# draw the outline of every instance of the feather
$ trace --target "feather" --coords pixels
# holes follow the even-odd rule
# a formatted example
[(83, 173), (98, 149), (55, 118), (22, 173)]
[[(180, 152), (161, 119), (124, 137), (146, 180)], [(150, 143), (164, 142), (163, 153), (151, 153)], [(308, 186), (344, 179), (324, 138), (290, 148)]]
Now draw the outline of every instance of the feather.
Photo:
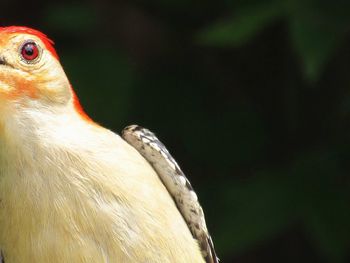
[(218, 261), (212, 240), (208, 232), (203, 211), (196, 194), (193, 189), (189, 181), (177, 163), (163, 144), (153, 133), (146, 129), (136, 125), (132, 125), (125, 128), (122, 132), (122, 137), (137, 150), (141, 153), (141, 154), (152, 166), (157, 173), (163, 183), (174, 200), (179, 210), (186, 222), (193, 236), (198, 242), (202, 252), (202, 254), (207, 263), (217, 263)]

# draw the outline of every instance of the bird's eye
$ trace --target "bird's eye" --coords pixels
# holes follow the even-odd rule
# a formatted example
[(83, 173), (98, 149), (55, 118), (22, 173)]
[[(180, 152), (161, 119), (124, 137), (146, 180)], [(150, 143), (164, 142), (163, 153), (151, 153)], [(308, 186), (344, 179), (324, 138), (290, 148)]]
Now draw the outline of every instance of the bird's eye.
[(38, 58), (39, 54), (39, 49), (36, 43), (34, 42), (26, 42), (21, 48), (21, 54), (22, 58), (28, 62), (31, 62)]

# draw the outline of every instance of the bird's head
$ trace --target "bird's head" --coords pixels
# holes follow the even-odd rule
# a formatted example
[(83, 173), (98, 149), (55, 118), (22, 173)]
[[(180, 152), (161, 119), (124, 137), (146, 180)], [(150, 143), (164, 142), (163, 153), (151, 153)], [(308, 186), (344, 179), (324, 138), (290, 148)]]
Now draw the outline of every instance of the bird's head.
[(17, 112), (32, 112), (36, 111), (43, 112), (58, 112), (63, 109), (71, 108), (77, 112), (82, 116), (86, 117), (82, 110), (60, 63), (56, 52), (53, 46), (53, 42), (42, 33), (36, 30), (24, 27), (12, 26), (10, 27), (0, 27), (0, 127), (5, 117), (11, 117)]

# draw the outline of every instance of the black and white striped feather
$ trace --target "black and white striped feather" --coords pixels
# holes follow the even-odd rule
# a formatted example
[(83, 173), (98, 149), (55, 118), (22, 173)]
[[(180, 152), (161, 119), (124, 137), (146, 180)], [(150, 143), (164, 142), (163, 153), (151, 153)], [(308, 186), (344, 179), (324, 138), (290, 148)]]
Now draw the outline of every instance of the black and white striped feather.
[(179, 210), (186, 222), (193, 236), (199, 243), (203, 257), (207, 263), (218, 263), (219, 259), (217, 258), (212, 240), (208, 232), (203, 211), (196, 194), (193, 189), (189, 181), (184, 174), (177, 163), (165, 147), (152, 132), (142, 127), (136, 125), (132, 125), (125, 128), (122, 132), (122, 137), (140, 153), (151, 165), (157, 173), (163, 183), (174, 200)]

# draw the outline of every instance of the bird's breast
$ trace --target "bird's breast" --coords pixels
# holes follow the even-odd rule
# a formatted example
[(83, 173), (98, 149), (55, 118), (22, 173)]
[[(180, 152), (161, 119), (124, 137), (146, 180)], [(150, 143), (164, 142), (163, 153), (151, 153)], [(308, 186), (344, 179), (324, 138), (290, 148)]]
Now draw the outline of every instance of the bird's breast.
[(64, 142), (60, 145), (46, 142), (39, 146), (28, 149), (26, 153), (17, 153), (9, 154), (10, 159), (2, 158), (0, 181), (0, 246), (3, 251), (6, 262), (35, 262), (39, 263), (50, 262), (170, 262), (203, 262), (197, 243), (192, 237), (184, 221), (166, 190), (154, 171), (138, 153), (115, 134), (103, 129), (91, 128), (88, 133), (99, 131), (99, 135), (85, 134), (87, 139), (78, 138), (70, 144), (68, 138), (60, 138)]

